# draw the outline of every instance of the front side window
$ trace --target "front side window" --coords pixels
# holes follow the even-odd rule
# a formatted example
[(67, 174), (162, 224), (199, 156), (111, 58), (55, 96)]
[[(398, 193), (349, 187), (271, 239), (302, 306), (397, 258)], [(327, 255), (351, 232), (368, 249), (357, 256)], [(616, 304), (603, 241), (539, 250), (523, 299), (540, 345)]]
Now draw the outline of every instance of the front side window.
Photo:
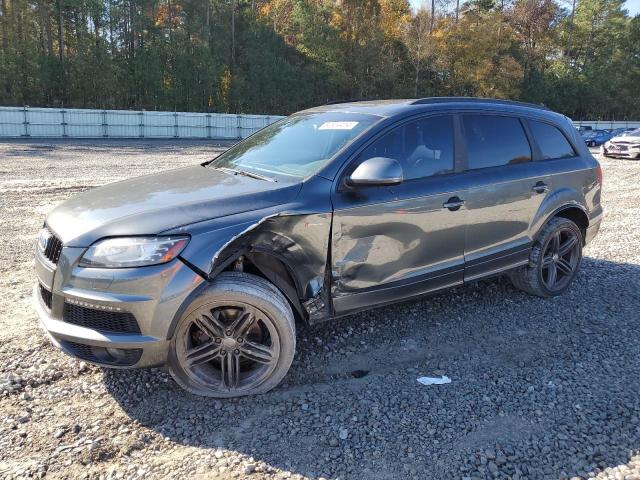
[(404, 180), (409, 180), (453, 172), (454, 166), (454, 136), (451, 116), (435, 116), (413, 121), (398, 127), (386, 134), (364, 150), (360, 156), (361, 161), (376, 157), (386, 157), (395, 159), (402, 165)]
[(576, 154), (573, 148), (564, 135), (558, 128), (543, 122), (529, 120), (528, 122), (532, 135), (540, 149), (541, 153), (543, 159), (557, 159), (574, 157)]
[(463, 115), (464, 134), (466, 139), (469, 169), (475, 169), (515, 164), (530, 161), (532, 156), (531, 148), (519, 118), (494, 115)]
[(340, 112), (319, 112), (300, 114), (288, 117), (267, 127), (228, 150), (208, 165), (212, 168), (224, 168), (266, 176), (278, 176), (302, 179), (315, 173), (339, 150), (382, 118), (374, 115)]

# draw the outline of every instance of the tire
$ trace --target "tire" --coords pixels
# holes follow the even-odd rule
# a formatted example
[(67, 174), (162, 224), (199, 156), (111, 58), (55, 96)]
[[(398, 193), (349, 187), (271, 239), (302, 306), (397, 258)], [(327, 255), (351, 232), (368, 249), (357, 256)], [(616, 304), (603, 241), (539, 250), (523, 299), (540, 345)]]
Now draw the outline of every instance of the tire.
[(290, 306), (283, 294), (273, 285), (261, 277), (240, 272), (223, 272), (189, 306), (177, 324), (170, 346), (168, 361), (170, 374), (182, 388), (197, 395), (220, 398), (226, 398), (265, 393), (279, 384), (289, 370), (295, 354), (296, 342), (294, 317)]
[[(568, 289), (577, 274), (582, 258), (582, 248), (584, 244), (583, 234), (578, 226), (571, 220), (561, 217), (554, 217), (545, 225), (539, 233), (531, 251), (529, 264), (519, 268), (510, 273), (510, 279), (515, 287), (527, 293), (545, 298), (561, 295)], [(555, 245), (567, 248), (570, 237), (575, 239), (575, 244), (564, 254), (561, 248), (553, 252)], [(556, 284), (551, 283), (552, 278), (557, 280)], [(551, 275), (554, 268), (556, 272), (556, 276)], [(569, 273), (567, 265), (571, 267)]]

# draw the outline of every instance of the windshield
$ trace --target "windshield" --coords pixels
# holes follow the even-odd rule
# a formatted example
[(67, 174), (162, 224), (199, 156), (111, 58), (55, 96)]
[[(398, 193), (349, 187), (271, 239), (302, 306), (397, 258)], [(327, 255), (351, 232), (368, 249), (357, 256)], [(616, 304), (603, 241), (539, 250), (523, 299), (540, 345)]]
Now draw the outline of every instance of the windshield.
[(233, 147), (213, 161), (209, 166), (213, 168), (223, 168), (266, 176), (283, 176), (301, 179), (318, 171), (337, 151), (382, 118), (374, 115), (340, 112), (322, 112), (297, 114), (286, 118), (267, 127)]
[(625, 132), (625, 136), (640, 136), (640, 128)]

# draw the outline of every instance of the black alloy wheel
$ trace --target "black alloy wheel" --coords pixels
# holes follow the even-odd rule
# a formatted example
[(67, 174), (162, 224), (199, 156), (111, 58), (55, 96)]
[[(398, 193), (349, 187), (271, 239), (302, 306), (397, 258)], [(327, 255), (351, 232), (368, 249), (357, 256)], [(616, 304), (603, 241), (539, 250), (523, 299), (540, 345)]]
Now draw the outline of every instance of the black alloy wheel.
[(235, 303), (222, 305), (207, 305), (192, 313), (187, 328), (181, 330), (181, 338), (177, 344), (176, 353), (188, 376), (195, 382), (217, 389), (226, 390), (230, 392), (259, 384), (269, 375), (277, 363), (279, 355), (279, 337), (273, 323), (265, 312), (246, 304)]
[(509, 273), (510, 278), (515, 287), (528, 293), (545, 298), (557, 296), (567, 290), (576, 276), (581, 263), (584, 240), (583, 231), (572, 220), (562, 217), (555, 217), (548, 221), (538, 234), (530, 253), (529, 263)]
[(581, 254), (581, 240), (576, 233), (574, 229), (567, 227), (557, 230), (551, 235), (546, 244), (543, 255), (541, 265), (543, 283), (550, 292), (562, 291), (573, 278), (580, 262)]
[(286, 374), (293, 360), (296, 342), (294, 317), (288, 301), (277, 288), (263, 278), (240, 272), (223, 272), (192, 301), (177, 324), (171, 343), (168, 360), (170, 372), (179, 385), (195, 394), (220, 398), (224, 398), (263, 393), (275, 387)]

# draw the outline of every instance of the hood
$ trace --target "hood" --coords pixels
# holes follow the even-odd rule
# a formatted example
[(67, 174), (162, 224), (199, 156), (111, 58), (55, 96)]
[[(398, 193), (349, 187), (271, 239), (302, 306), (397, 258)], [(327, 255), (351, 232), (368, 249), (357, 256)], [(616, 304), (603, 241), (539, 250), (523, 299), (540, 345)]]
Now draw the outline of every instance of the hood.
[(616, 142), (640, 143), (640, 136), (621, 135), (619, 136), (614, 137), (609, 141)]
[(189, 224), (258, 209), (267, 208), (293, 200), (299, 191), (301, 184), (271, 182), (200, 166), (193, 166), (121, 181), (87, 191), (60, 204), (48, 215), (46, 223), (61, 239), (66, 246), (86, 247), (100, 238), (112, 236), (156, 234), (166, 230)]

